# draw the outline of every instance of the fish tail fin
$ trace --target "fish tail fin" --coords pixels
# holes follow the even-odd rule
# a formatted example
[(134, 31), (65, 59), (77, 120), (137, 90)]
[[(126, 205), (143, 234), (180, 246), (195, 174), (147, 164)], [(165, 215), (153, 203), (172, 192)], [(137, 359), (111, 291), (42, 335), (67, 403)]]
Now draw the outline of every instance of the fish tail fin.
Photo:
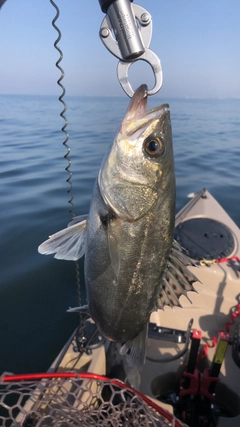
[(125, 355), (126, 357), (127, 362), (130, 368), (132, 368), (137, 365), (139, 372), (141, 371), (145, 362), (146, 356), (146, 344), (148, 329), (148, 324), (146, 324), (146, 325), (142, 331), (133, 339), (126, 342), (120, 349), (120, 355)]
[(195, 266), (194, 262), (186, 255), (183, 253), (182, 249), (178, 243), (174, 241), (167, 265), (167, 269), (164, 275), (161, 285), (161, 290), (159, 294), (159, 298), (157, 302), (157, 309), (162, 308), (166, 305), (169, 305), (170, 307), (177, 306), (181, 307), (179, 300), (180, 296), (183, 295), (191, 302), (190, 298), (188, 297), (187, 292), (189, 291), (198, 292), (194, 289), (193, 284), (194, 282), (199, 281), (197, 277), (189, 270), (187, 266)]

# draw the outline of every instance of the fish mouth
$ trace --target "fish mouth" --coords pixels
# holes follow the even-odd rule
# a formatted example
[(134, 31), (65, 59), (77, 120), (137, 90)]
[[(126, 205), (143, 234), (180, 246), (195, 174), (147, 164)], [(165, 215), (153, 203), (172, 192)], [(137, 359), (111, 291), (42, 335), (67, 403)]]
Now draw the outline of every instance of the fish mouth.
[(147, 106), (147, 102), (148, 94), (147, 89), (148, 91), (147, 85), (143, 84), (135, 91), (128, 108), (125, 116), (124, 121), (136, 120), (145, 115)]
[(149, 125), (150, 122), (155, 120), (163, 115), (169, 108), (169, 104), (163, 104), (159, 106), (153, 108), (147, 111), (147, 107), (148, 91), (147, 85), (143, 84), (135, 91), (125, 116), (122, 125), (122, 130), (127, 132), (128, 135), (132, 134), (141, 129)]

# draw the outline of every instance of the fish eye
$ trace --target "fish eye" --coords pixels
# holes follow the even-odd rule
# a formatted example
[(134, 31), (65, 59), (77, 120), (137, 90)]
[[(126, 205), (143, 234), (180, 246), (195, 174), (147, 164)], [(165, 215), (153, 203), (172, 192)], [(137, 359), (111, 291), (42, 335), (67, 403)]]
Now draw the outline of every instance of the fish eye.
[(150, 136), (152, 137), (148, 137), (144, 142), (143, 147), (148, 156), (153, 157), (160, 157), (164, 154), (165, 150), (165, 145), (162, 139), (160, 138), (154, 137)]

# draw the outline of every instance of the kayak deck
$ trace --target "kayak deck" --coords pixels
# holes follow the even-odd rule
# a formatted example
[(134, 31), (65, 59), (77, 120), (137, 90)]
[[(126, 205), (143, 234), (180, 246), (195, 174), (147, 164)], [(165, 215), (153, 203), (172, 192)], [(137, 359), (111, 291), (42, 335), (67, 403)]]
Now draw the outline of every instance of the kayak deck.
[[(239, 296), (240, 274), (239, 263), (235, 260), (240, 259), (240, 230), (223, 209), (207, 190), (203, 190), (188, 203), (176, 216), (176, 230), (175, 237), (183, 247), (192, 254), (199, 268), (189, 267), (202, 283), (196, 282), (194, 286), (197, 292), (188, 292), (192, 304), (183, 296), (179, 299), (183, 308), (176, 307), (172, 308), (168, 307), (153, 313), (150, 320), (160, 326), (175, 329), (186, 330), (190, 319), (193, 319), (193, 329), (202, 332), (201, 349), (207, 350), (203, 345), (207, 343), (211, 346), (199, 361), (199, 369), (202, 374), (206, 368), (211, 368), (217, 347), (212, 344), (212, 338), (217, 338), (220, 331), (229, 332), (231, 338), (234, 333), (234, 327), (231, 323), (232, 319), (231, 315), (235, 312), (235, 320), (238, 321), (239, 309)], [(183, 344), (164, 343), (149, 339), (147, 351), (147, 360), (142, 373), (141, 391), (151, 395), (160, 396), (169, 395), (171, 391), (176, 389), (181, 373), (188, 360), (189, 352), (178, 359), (173, 359), (182, 350)], [(232, 345), (228, 345), (226, 353), (222, 361), (219, 377), (221, 381), (216, 386), (216, 395), (220, 405), (224, 407), (231, 418), (219, 417), (218, 426), (228, 426), (240, 424), (240, 393), (239, 368), (233, 360), (232, 353)], [(167, 356), (173, 357), (172, 362), (162, 363), (153, 363), (148, 358), (159, 360)], [(215, 259), (232, 258), (229, 262), (225, 259), (216, 264)]]

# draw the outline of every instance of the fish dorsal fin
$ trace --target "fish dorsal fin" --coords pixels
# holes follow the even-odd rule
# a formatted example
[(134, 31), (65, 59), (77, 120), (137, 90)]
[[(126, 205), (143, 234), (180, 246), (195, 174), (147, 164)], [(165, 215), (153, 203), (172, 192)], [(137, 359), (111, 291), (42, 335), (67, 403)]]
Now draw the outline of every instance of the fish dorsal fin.
[(50, 236), (49, 235), (49, 239), (42, 243), (38, 248), (38, 252), (46, 255), (55, 253), (54, 257), (58, 259), (71, 260), (77, 260), (83, 256), (85, 252), (85, 240), (87, 225), (87, 220), (85, 219), (80, 222), (78, 220), (74, 225), (70, 225), (74, 222), (74, 220), (69, 224), (68, 228), (62, 230)]
[(148, 329), (148, 324), (146, 324), (146, 325), (142, 331), (133, 339), (128, 341), (121, 347), (120, 351), (120, 355), (125, 355), (128, 364), (131, 368), (137, 365), (139, 372), (142, 370), (146, 357), (146, 344)]
[(180, 296), (183, 295), (191, 302), (187, 294), (188, 291), (193, 291), (198, 292), (194, 289), (193, 284), (194, 282), (199, 281), (195, 275), (186, 267), (190, 265), (196, 266), (193, 262), (188, 256), (184, 254), (179, 244), (174, 240), (167, 267), (167, 268), (162, 280), (161, 285), (161, 289), (159, 294), (159, 298), (157, 302), (157, 309), (162, 308), (166, 305), (169, 305), (170, 307), (177, 306), (181, 307), (179, 300)]

